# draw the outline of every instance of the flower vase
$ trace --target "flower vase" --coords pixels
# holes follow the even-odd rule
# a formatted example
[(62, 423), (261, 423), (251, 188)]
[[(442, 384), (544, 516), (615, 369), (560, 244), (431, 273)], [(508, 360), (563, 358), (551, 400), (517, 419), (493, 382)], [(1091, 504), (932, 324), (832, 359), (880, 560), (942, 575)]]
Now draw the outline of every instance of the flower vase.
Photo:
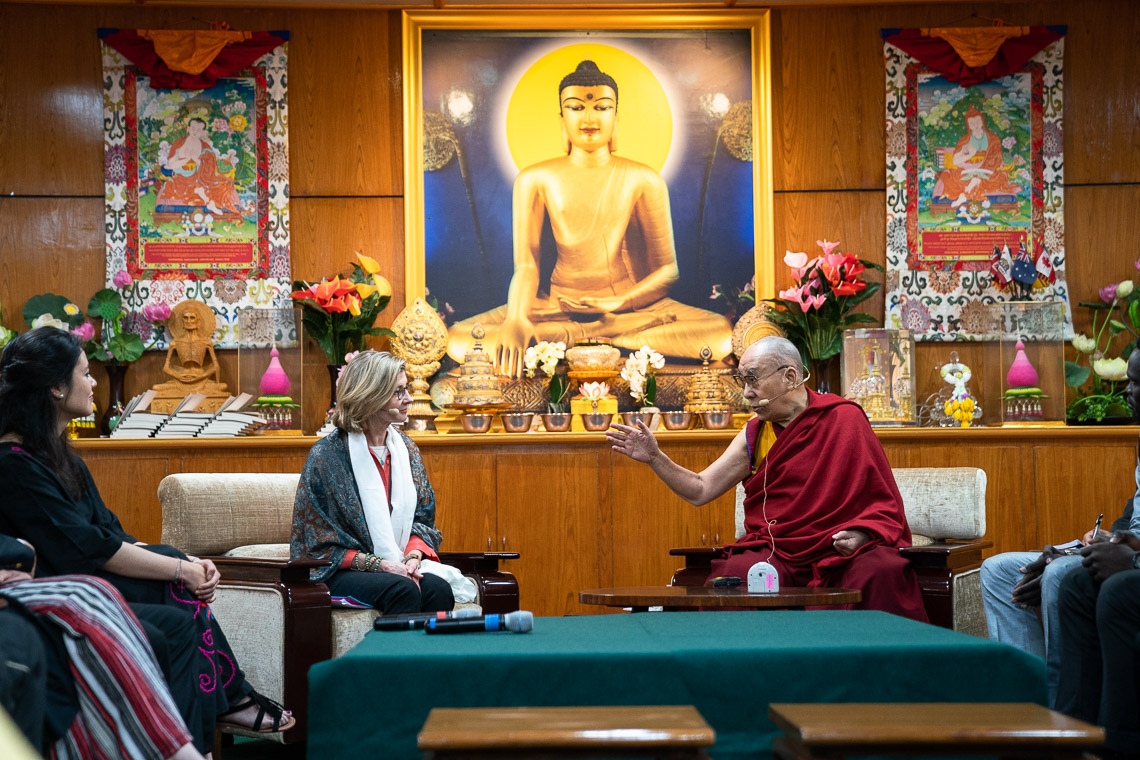
[(811, 359), (811, 373), (814, 380), (815, 390), (819, 393), (832, 393), (835, 386), (833, 374), (835, 369), (839, 367), (839, 361), (840, 355), (839, 354), (822, 359)]
[(108, 376), (109, 400), (99, 422), (100, 435), (109, 436), (121, 416), (125, 406), (125, 376), (130, 365), (118, 363), (108, 363), (104, 365)]
[(336, 407), (337, 399), (337, 381), (344, 365), (340, 364), (328, 364), (326, 367), (329, 375), (330, 385), (330, 402), (329, 409), (330, 413)]

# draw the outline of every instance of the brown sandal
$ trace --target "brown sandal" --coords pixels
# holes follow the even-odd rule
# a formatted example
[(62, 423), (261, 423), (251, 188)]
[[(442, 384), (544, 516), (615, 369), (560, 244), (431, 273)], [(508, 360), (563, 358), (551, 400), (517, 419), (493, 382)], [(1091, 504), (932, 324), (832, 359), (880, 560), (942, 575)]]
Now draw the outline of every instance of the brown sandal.
[[(253, 733), (272, 733), (287, 730), (296, 724), (296, 719), (286, 711), (282, 705), (252, 690), (242, 701), (231, 709), (219, 715), (216, 724), (219, 728), (224, 728)], [(228, 716), (233, 715), (246, 709), (255, 704), (259, 706), (259, 710), (252, 726), (241, 725), (232, 721), (222, 720)], [(268, 725), (264, 722), (267, 716), (270, 720)]]

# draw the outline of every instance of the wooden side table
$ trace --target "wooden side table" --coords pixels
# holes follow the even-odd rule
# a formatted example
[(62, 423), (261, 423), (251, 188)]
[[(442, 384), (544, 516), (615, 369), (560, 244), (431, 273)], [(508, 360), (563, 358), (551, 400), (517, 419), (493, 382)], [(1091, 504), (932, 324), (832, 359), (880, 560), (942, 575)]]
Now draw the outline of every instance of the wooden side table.
[(418, 748), (425, 753), (425, 760), (491, 760), (496, 758), (533, 757), (539, 752), (544, 757), (640, 757), (676, 760), (709, 760), (705, 749), (715, 744), (715, 733), (693, 706), (462, 708), (432, 708), (418, 736)]
[(1085, 750), (1102, 745), (1104, 741), (1103, 729), (1032, 703), (888, 703), (774, 704), (769, 705), (769, 717), (785, 734), (774, 741), (773, 754), (783, 760), (833, 760), (851, 755), (938, 755), (1054, 758), (1058, 760), (1080, 760)]
[(861, 592), (853, 589), (823, 588), (781, 587), (778, 593), (749, 593), (745, 587), (719, 588), (675, 586), (635, 586), (586, 590), (579, 593), (579, 602), (614, 607), (632, 607), (635, 612), (659, 606), (668, 611), (704, 608), (708, 609), (729, 608), (787, 609), (855, 603), (861, 602)]

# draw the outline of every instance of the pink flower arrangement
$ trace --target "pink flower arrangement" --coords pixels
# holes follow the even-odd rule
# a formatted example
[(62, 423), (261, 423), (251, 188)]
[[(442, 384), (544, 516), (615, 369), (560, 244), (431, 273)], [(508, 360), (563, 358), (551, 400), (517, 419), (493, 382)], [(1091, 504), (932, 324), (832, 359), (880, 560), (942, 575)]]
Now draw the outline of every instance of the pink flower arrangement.
[(783, 261), (789, 268), (794, 280), (793, 286), (779, 292), (779, 298), (767, 300), (776, 307), (768, 316), (784, 330), (788, 338), (796, 344), (805, 360), (822, 360), (838, 355), (842, 348), (842, 331), (854, 324), (875, 322), (869, 314), (852, 311), (853, 307), (874, 295), (880, 287), (880, 283), (869, 283), (861, 279), (869, 267), (881, 271), (883, 267), (875, 263), (859, 259), (852, 254), (836, 251), (840, 243), (822, 240), (816, 242), (824, 253), (811, 260), (805, 252), (787, 251)]

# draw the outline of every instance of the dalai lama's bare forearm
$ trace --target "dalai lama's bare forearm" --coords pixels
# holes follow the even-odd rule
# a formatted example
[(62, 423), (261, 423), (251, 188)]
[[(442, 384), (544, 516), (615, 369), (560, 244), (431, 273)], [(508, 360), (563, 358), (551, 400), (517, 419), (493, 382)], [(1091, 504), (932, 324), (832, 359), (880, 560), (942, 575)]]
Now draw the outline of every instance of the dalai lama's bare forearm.
[(655, 474), (681, 498), (696, 506), (702, 506), (721, 496), (749, 474), (747, 447), (742, 431), (719, 458), (701, 472), (696, 473), (679, 465), (658, 449), (648, 463)]

